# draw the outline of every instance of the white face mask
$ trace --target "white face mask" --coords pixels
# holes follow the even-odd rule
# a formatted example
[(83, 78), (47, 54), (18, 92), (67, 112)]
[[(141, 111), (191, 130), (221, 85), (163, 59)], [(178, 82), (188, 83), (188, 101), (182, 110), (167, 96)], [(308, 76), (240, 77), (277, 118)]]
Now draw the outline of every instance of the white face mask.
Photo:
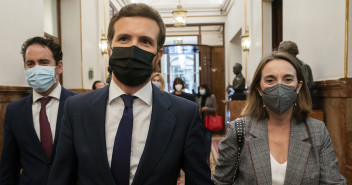
[(179, 84), (175, 85), (176, 92), (177, 91), (181, 91), (183, 86), (182, 84)]
[(157, 81), (153, 81), (152, 83), (159, 88), (160, 88), (161, 84), (161, 83)]
[(206, 91), (205, 89), (201, 89), (203, 90), (199, 90), (200, 95), (205, 95)]

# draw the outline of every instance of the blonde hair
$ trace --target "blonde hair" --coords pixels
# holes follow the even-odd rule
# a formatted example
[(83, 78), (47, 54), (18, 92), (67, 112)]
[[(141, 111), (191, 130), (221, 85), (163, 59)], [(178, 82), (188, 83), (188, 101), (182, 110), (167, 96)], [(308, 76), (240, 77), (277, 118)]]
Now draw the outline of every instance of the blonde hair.
[(161, 85), (159, 89), (162, 90), (166, 89), (165, 88), (165, 82), (163, 77), (161, 73), (155, 72), (151, 75), (151, 81), (156, 77), (158, 76), (160, 80)]
[(284, 60), (288, 62), (295, 68), (297, 76), (297, 80), (303, 82), (302, 86), (296, 100), (296, 105), (294, 108), (293, 117), (295, 117), (297, 121), (305, 121), (311, 111), (312, 103), (309, 91), (306, 80), (303, 74), (302, 68), (298, 62), (294, 57), (289, 54), (285, 52), (275, 52), (263, 57), (260, 62), (254, 74), (251, 84), (249, 88), (249, 94), (248, 94), (245, 106), (241, 113), (242, 116), (249, 116), (258, 120), (262, 120), (269, 117), (263, 107), (263, 101), (257, 89), (260, 89), (260, 83), (263, 69), (265, 65), (269, 62), (273, 60)]

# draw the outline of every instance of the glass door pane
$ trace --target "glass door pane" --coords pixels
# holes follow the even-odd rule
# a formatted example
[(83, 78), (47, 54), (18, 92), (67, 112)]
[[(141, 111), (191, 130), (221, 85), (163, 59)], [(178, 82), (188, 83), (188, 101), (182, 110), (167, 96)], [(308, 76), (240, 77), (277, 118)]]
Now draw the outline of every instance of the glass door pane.
[(166, 84), (166, 89), (169, 93), (173, 91), (173, 82), (176, 77), (180, 77), (185, 83), (186, 87), (183, 91), (190, 93), (194, 92), (197, 93), (197, 89), (199, 85), (199, 46), (165, 46), (164, 49), (164, 55), (162, 59), (161, 68), (161, 72), (165, 78)]

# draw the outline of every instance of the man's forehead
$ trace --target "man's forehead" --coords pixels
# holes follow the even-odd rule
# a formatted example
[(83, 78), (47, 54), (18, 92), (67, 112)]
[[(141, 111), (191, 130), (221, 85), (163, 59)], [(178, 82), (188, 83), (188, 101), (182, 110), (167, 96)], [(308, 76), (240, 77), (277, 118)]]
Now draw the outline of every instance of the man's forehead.
[(27, 47), (25, 55), (26, 59), (29, 57), (36, 57), (40, 56), (40, 58), (45, 59), (47, 58), (54, 59), (54, 56), (52, 51), (46, 46), (45, 46), (38, 44), (33, 44)]
[[(141, 30), (143, 28), (147, 29), (147, 31), (155, 30), (157, 32), (156, 35), (157, 37), (160, 32), (160, 28), (157, 22), (154, 20), (148, 17), (136, 16), (132, 16), (134, 17), (122, 17), (117, 20), (114, 24), (114, 30), (116, 35), (116, 31), (119, 31), (131, 28), (134, 32), (135, 31)], [(137, 29), (133, 29), (134, 28), (139, 28)]]

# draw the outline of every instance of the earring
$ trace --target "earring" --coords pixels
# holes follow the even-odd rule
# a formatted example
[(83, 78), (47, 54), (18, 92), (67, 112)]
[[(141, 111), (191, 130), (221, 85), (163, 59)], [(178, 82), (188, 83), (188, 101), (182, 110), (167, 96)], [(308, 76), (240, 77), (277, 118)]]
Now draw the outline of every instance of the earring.
[(266, 108), (266, 106), (267, 105), (263, 104), (263, 108)]

